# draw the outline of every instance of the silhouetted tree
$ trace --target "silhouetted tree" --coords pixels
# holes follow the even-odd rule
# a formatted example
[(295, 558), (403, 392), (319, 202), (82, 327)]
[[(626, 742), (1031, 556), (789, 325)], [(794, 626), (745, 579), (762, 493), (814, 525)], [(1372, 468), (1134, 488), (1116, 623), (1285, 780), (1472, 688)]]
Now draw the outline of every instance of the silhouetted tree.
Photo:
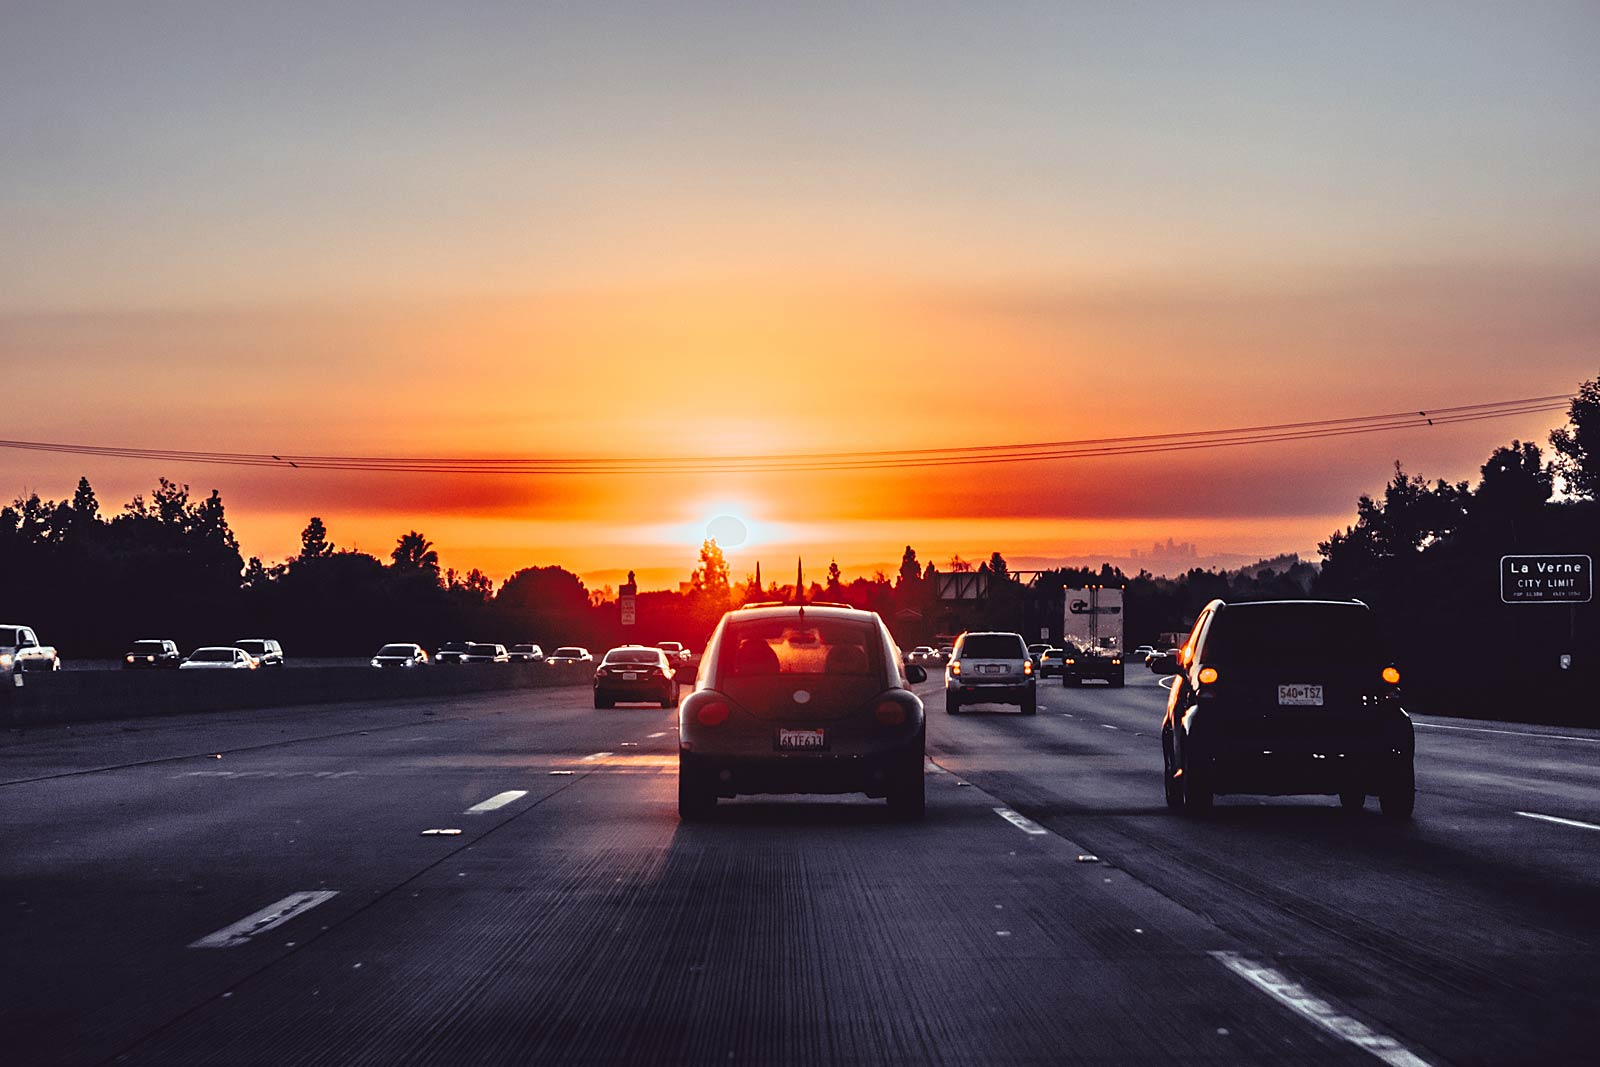
[(915, 588), (921, 579), (921, 569), (918, 563), (916, 553), (911, 545), (906, 545), (904, 549), (896, 583), (896, 589)]
[(327, 531), (321, 516), (312, 516), (301, 534), (301, 548), (298, 558), (303, 561), (307, 561), (322, 558), (333, 554), (335, 547), (328, 539)]
[(827, 573), (826, 583), (826, 593), (829, 598), (836, 599), (843, 593), (842, 573), (835, 558), (830, 563)]
[(713, 604), (726, 606), (731, 596), (730, 571), (722, 551), (715, 538), (704, 540), (700, 553), (700, 562), (691, 579), (692, 589), (703, 596)]
[(1583, 383), (1568, 407), (1569, 425), (1551, 432), (1550, 442), (1556, 454), (1553, 461), (1554, 470), (1562, 479), (1565, 493), (1576, 498), (1600, 499), (1600, 376)]
[(413, 530), (400, 537), (391, 555), (394, 567), (403, 571), (419, 571), (429, 573), (436, 583), (439, 579), (440, 566), (437, 554), (432, 545), (421, 533)]

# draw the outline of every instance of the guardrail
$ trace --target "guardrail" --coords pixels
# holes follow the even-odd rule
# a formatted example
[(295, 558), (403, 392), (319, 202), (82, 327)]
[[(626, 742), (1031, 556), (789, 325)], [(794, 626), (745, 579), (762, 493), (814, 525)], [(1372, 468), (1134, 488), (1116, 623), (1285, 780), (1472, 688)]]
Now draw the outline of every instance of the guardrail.
[(490, 691), (588, 684), (593, 678), (593, 665), (512, 664), (451, 665), (412, 669), (383, 669), (349, 666), (243, 671), (73, 671), (26, 673), (23, 687), (0, 686), (0, 725), (25, 726), (283, 706), (439, 697)]

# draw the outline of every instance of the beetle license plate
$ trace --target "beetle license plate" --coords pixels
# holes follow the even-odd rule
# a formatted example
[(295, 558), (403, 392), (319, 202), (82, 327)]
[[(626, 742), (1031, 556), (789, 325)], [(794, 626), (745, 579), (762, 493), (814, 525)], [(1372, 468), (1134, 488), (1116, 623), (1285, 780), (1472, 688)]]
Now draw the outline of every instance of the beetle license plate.
[(825, 732), (822, 728), (810, 729), (787, 729), (779, 728), (778, 733), (778, 750), (821, 750), (827, 748)]
[(1278, 689), (1278, 705), (1283, 706), (1323, 706), (1323, 686), (1306, 684), (1279, 684)]

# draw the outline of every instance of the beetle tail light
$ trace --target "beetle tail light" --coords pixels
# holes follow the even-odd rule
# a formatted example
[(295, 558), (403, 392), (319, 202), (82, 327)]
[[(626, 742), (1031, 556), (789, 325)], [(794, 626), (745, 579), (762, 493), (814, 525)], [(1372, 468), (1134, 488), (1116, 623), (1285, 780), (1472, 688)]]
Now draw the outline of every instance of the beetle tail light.
[(906, 721), (906, 709), (900, 702), (892, 700), (885, 700), (878, 703), (874, 709), (874, 713), (879, 723), (884, 726), (900, 726)]
[(698, 710), (696, 714), (697, 721), (702, 725), (712, 727), (719, 726), (729, 718), (729, 706), (720, 700), (702, 705)]

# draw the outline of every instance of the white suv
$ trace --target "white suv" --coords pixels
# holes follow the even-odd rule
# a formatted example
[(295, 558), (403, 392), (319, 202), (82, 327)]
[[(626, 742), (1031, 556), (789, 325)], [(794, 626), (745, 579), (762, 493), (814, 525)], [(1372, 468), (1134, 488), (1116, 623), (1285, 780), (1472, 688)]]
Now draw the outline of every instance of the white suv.
[(958, 714), (963, 704), (988, 703), (1019, 704), (1023, 715), (1036, 715), (1036, 674), (1030, 653), (1020, 633), (973, 632), (962, 634), (957, 640), (945, 673), (946, 709), (949, 714)]

